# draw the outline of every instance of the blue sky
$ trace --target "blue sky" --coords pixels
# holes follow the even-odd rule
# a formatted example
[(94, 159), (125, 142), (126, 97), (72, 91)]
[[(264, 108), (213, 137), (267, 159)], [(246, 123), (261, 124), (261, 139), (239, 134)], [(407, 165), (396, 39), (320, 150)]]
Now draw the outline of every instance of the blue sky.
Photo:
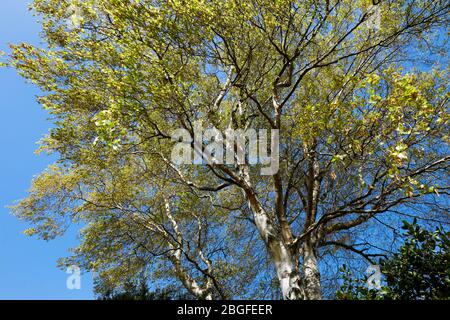
[[(56, 267), (57, 258), (69, 255), (68, 249), (76, 245), (76, 230), (72, 230), (62, 238), (47, 242), (28, 237), (21, 233), (28, 226), (11, 215), (6, 206), (21, 198), (25, 197), (32, 178), (43, 170), (53, 159), (44, 155), (35, 155), (36, 143), (47, 131), (52, 124), (47, 120), (48, 116), (35, 101), (35, 97), (39, 92), (31, 85), (18, 76), (14, 70), (9, 68), (0, 68), (0, 143), (1, 147), (0, 168), (0, 299), (92, 299), (92, 276), (83, 274), (81, 281), (81, 290), (67, 290), (65, 281), (69, 275)], [(8, 52), (8, 43), (25, 42), (38, 45), (40, 41), (38, 35), (40, 27), (27, 8), (29, 0), (1, 0), (0, 21), (0, 50)]]

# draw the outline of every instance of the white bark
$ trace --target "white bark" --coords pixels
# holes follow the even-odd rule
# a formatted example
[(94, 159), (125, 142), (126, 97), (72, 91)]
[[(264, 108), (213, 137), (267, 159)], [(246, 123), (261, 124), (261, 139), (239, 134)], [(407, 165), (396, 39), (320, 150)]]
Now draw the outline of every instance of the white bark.
[(290, 300), (294, 300), (303, 299), (304, 296), (300, 284), (300, 277), (298, 267), (298, 257), (293, 256), (280, 240), (279, 243), (275, 243), (269, 246), (269, 251), (273, 260), (274, 260), (276, 270), (279, 281), (283, 299)]
[(188, 274), (181, 264), (181, 250), (179, 249), (174, 251), (170, 258), (175, 268), (175, 273), (176, 271), (177, 276), (182, 282), (186, 289), (199, 299), (212, 300), (212, 294), (208, 288), (205, 289), (199, 286), (197, 282)]
[(182, 256), (182, 247), (183, 240), (181, 232), (178, 225), (171, 212), (169, 200), (166, 198), (164, 199), (165, 205), (165, 212), (167, 217), (171, 223), (174, 230), (177, 243), (175, 245), (168, 241), (169, 245), (173, 250), (169, 257), (171, 261), (175, 268), (175, 272), (187, 290), (199, 299), (212, 300), (211, 286), (211, 282), (209, 280), (204, 288), (203, 288), (198, 284), (196, 280), (192, 278), (184, 268), (183, 268), (181, 260)]
[(255, 223), (271, 257), (275, 265), (277, 275), (282, 293), (283, 299), (292, 300), (302, 299), (304, 296), (300, 284), (300, 279), (298, 267), (298, 256), (292, 253), (290, 248), (284, 243), (281, 234), (274, 228), (273, 224), (268, 215), (262, 207), (253, 191), (249, 189), (245, 192), (254, 215)]
[(303, 261), (304, 285), (305, 294), (305, 298), (309, 300), (318, 300), (322, 299), (321, 291), (320, 278), (320, 274), (316, 257), (313, 249), (309, 244), (305, 244), (304, 248)]

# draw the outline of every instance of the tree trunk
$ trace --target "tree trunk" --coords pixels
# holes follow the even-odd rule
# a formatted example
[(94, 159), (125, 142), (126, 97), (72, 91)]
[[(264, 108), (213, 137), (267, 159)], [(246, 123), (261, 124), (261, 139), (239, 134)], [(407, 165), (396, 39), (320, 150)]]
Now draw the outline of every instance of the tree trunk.
[(321, 291), (320, 278), (320, 274), (317, 261), (313, 247), (309, 244), (306, 243), (304, 246), (303, 263), (304, 283), (305, 299), (312, 300), (318, 300), (322, 299)]
[(246, 193), (249, 203), (254, 215), (254, 220), (260, 234), (266, 246), (271, 258), (274, 263), (282, 294), (283, 299), (292, 300), (304, 299), (304, 295), (301, 287), (299, 271), (299, 263), (298, 254), (292, 253), (292, 251), (284, 242), (281, 233), (277, 231), (272, 222), (265, 211), (259, 203), (253, 191), (247, 189)]
[(304, 294), (301, 285), (301, 280), (299, 272), (298, 259), (298, 255), (293, 255), (281, 240), (274, 239), (269, 243), (268, 247), (271, 257), (274, 262), (282, 294), (283, 299), (288, 300), (295, 300), (304, 299)]

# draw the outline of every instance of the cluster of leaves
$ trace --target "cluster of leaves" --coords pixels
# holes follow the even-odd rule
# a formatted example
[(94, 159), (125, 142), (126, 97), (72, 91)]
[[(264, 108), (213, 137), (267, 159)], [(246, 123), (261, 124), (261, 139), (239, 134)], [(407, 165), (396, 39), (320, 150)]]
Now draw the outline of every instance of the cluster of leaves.
[(384, 277), (384, 285), (379, 289), (369, 289), (366, 278), (354, 278), (347, 267), (343, 265), (343, 284), (336, 295), (338, 299), (352, 300), (356, 299), (373, 300), (413, 300), (436, 299), (450, 299), (450, 233), (438, 227), (433, 233), (421, 227), (415, 219), (412, 224), (404, 222), (403, 228), (405, 232), (406, 240), (397, 253), (386, 259), (380, 259), (381, 270)]

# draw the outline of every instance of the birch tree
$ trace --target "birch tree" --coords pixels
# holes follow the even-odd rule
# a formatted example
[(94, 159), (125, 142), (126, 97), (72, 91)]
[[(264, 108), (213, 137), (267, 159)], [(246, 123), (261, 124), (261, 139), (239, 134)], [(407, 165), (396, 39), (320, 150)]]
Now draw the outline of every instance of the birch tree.
[[(49, 240), (63, 233), (70, 222), (82, 223), (80, 245), (64, 263), (77, 263), (85, 269), (97, 271), (114, 284), (147, 268), (155, 281), (170, 278), (198, 299), (267, 298), (263, 289), (275, 284), (282, 299), (322, 299), (320, 257), (331, 248), (350, 251), (370, 259), (370, 242), (360, 247), (345, 236), (380, 216), (394, 217), (413, 213), (420, 218), (448, 222), (447, 208), (449, 152), (448, 77), (445, 58), (433, 46), (433, 42), (445, 47), (450, 6), (448, 1), (323, 1), (253, 0), (249, 1), (51, 0), (35, 0), (31, 6), (42, 22), (45, 48), (22, 44), (12, 46), (10, 64), (44, 92), (37, 100), (50, 113), (55, 125), (41, 142), (41, 150), (59, 155), (58, 161), (34, 180), (28, 197), (14, 207), (15, 214), (33, 225), (27, 232)], [(170, 157), (176, 142), (171, 139), (174, 130), (185, 129), (193, 142), (196, 124), (222, 131), (256, 129), (279, 130), (279, 170), (271, 175), (260, 175), (261, 165), (250, 165), (250, 159), (234, 164), (179, 165)]]

